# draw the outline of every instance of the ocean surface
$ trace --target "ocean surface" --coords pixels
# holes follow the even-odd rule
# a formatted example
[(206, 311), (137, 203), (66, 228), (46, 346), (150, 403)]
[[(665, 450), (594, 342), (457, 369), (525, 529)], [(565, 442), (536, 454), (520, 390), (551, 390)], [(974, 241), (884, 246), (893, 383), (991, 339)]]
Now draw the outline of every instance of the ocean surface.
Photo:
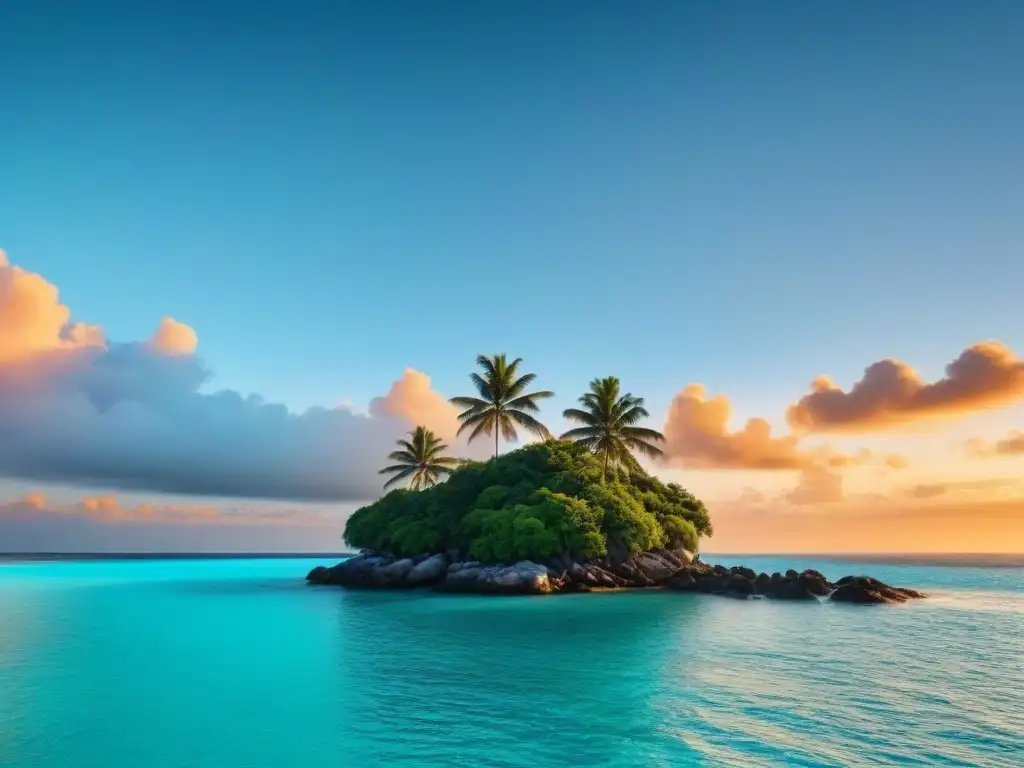
[(704, 557), (707, 561), (749, 565), (763, 571), (815, 567), (830, 577), (865, 572), (892, 583), (926, 590), (931, 599), (894, 607), (753, 601), (654, 591), (530, 598), (476, 598), (417, 593), (357, 592), (306, 586), (302, 578), (318, 559), (244, 559), (0, 561), (0, 765), (32, 768), (324, 768), (331, 766), (609, 766), (1013, 766), (1024, 766), (1024, 569), (986, 562), (980, 567), (912, 562), (867, 563), (809, 558)]

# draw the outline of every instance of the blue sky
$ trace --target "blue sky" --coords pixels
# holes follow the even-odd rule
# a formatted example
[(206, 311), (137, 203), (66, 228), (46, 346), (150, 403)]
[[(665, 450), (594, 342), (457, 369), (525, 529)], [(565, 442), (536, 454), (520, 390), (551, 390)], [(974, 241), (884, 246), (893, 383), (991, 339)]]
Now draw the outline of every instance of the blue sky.
[(781, 425), (783, 410), (822, 372), (848, 387), (871, 361), (896, 356), (933, 379), (967, 344), (989, 338), (1024, 348), (1024, 100), (1024, 6), (1014, 2), (780, 3), (599, 2), (515, 3), (9, 2), (0, 12), (0, 244), (15, 262), (57, 284), (76, 318), (101, 323), (115, 341), (146, 338), (164, 313), (195, 327), (216, 387), (255, 393), (297, 409), (349, 400), (362, 407), (410, 366), (428, 373), (443, 394), (459, 394), (478, 351), (518, 354), (559, 397), (551, 411), (565, 408), (595, 375), (617, 374), (658, 413), (691, 380), (728, 394), (740, 416), (761, 415)]
[(1024, 208), (1024, 102), (1016, 97), (1024, 70), (1024, 9), (1014, 3), (742, 4), (650, 3), (642, 10), (619, 3), (560, 3), (556, 9), (521, 3), (79, 3), (5, 6), (0, 54), (4, 114), (0, 231), (11, 258), (57, 282), (76, 316), (102, 321), (112, 338), (133, 339), (150, 332), (157, 311), (195, 326), (218, 383), (298, 406), (370, 399), (408, 364), (430, 373), (441, 391), (458, 390), (476, 351), (505, 350), (523, 356), (549, 387), (569, 394), (608, 371), (662, 403), (689, 380), (699, 380), (757, 411), (824, 370), (849, 381), (870, 361), (890, 353), (936, 370), (969, 341), (997, 334), (1021, 342)]

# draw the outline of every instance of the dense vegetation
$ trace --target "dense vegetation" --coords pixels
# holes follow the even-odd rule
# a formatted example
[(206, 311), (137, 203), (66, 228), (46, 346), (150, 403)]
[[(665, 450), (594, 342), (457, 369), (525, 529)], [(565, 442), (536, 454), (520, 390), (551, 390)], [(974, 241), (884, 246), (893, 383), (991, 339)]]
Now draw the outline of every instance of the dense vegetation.
[(349, 545), (404, 556), (455, 550), (485, 562), (510, 562), (555, 556), (600, 557), (608, 554), (618, 558), (663, 546), (697, 549), (699, 537), (712, 534), (708, 513), (701, 502), (677, 484), (664, 484), (634, 464), (628, 474), (618, 466), (605, 467), (604, 462), (583, 445), (567, 441), (550, 440), (527, 446), (485, 462), (467, 462), (453, 471), (447, 481), (420, 491), (397, 489), (351, 515), (344, 536)]

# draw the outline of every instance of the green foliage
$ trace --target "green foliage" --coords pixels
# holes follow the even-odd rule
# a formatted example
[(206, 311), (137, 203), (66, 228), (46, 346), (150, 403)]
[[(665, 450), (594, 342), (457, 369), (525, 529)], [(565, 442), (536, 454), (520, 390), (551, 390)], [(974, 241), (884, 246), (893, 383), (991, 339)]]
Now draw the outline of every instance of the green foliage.
[(678, 517), (667, 517), (660, 521), (665, 534), (667, 544), (673, 548), (683, 548), (695, 552), (699, 545), (699, 537), (692, 522)]
[(665, 441), (663, 435), (655, 430), (637, 425), (640, 421), (649, 417), (643, 399), (630, 393), (620, 394), (620, 380), (614, 376), (591, 380), (590, 391), (579, 398), (580, 408), (566, 409), (563, 414), (566, 419), (582, 425), (563, 434), (561, 439), (572, 439), (595, 453), (602, 460), (602, 478), (606, 476), (610, 468), (626, 474), (640, 469), (632, 453), (637, 452), (654, 459), (664, 452), (653, 443)]
[(497, 354), (490, 357), (478, 354), (477, 363), (483, 373), (470, 373), (470, 378), (480, 397), (453, 397), (449, 402), (462, 410), (458, 417), (461, 423), (458, 431), (460, 435), (466, 430), (470, 430), (468, 441), (472, 441), (481, 435), (494, 436), (496, 458), (499, 451), (499, 436), (514, 443), (518, 438), (517, 425), (545, 439), (552, 437), (546, 427), (536, 418), (540, 411), (537, 401), (554, 396), (552, 391), (525, 392), (536, 378), (534, 373), (519, 375), (520, 357), (508, 363), (506, 354)]
[(448, 449), (433, 432), (425, 427), (419, 426), (409, 433), (411, 440), (397, 440), (400, 449), (389, 454), (388, 458), (397, 463), (380, 469), (379, 474), (389, 474), (393, 476), (383, 485), (385, 489), (400, 481), (410, 478), (410, 487), (414, 490), (419, 490), (436, 485), (441, 478), (450, 473), (459, 461), (453, 457), (445, 456), (444, 451)]
[(549, 441), (530, 445), (486, 462), (467, 462), (455, 469), (447, 481), (420, 491), (393, 490), (375, 502), (356, 511), (349, 519), (344, 534), (349, 545), (407, 556), (453, 549), (485, 562), (505, 562), (561, 556), (596, 558), (611, 553), (636, 553), (660, 546), (683, 547), (696, 551), (700, 536), (711, 535), (710, 519), (702, 503), (678, 485), (664, 484), (635, 467), (627, 473), (611, 469), (605, 482), (603, 461), (585, 446), (566, 441)]

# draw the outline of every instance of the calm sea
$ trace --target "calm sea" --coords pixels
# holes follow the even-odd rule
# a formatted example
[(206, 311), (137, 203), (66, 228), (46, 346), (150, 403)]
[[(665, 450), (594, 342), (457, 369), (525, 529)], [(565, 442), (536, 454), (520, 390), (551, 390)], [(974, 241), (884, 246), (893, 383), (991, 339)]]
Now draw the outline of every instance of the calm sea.
[[(536, 598), (487, 599), (416, 593), (371, 593), (307, 587), (302, 577), (318, 559), (270, 559), (7, 562), (0, 564), (0, 765), (22, 768), (323, 768), (330, 766), (667, 766), (1024, 766), (1024, 570), (986, 561), (986, 567), (743, 557), (741, 561), (760, 570), (815, 567), (831, 577), (866, 571), (886, 581), (928, 590), (932, 599), (902, 606), (873, 607), (752, 601), (652, 591)], [(733, 565), (741, 559), (706, 557)]]

